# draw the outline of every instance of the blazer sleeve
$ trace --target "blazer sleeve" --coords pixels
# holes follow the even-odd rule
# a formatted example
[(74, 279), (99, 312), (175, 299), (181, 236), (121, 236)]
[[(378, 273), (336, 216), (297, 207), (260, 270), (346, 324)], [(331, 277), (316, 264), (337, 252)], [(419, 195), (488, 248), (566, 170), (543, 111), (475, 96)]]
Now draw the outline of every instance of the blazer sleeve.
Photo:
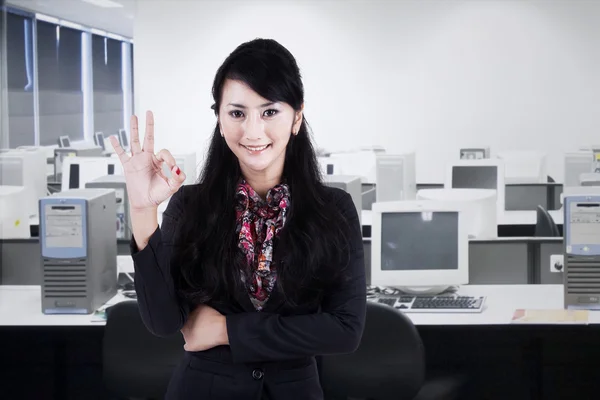
[(177, 224), (183, 213), (183, 195), (184, 185), (171, 198), (163, 216), (161, 227), (156, 229), (149, 239), (148, 243), (140, 252), (133, 237), (130, 244), (134, 267), (134, 283), (141, 317), (148, 330), (154, 335), (163, 337), (177, 333), (183, 326), (189, 313), (189, 306), (181, 300), (177, 294), (174, 282), (171, 273), (171, 258), (174, 245), (174, 236)]
[(321, 305), (321, 312), (307, 315), (283, 316), (278, 314), (258, 312), (234, 314), (226, 316), (228, 338), (234, 362), (240, 363), (274, 361), (320, 355), (350, 353), (356, 350), (360, 342), (364, 328), (366, 309), (366, 287), (364, 254), (361, 228), (356, 209), (350, 196), (345, 191), (338, 201), (338, 206), (352, 227), (350, 264), (349, 268), (350, 278), (335, 291), (327, 294)]

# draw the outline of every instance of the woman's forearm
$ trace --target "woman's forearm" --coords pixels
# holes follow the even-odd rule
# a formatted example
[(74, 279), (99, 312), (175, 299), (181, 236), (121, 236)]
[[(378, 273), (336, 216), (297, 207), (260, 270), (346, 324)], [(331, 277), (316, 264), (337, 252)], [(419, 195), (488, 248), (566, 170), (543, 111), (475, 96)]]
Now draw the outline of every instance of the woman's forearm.
[(131, 210), (130, 213), (133, 236), (139, 251), (143, 250), (147, 245), (150, 237), (156, 230), (158, 226), (158, 211), (156, 207), (152, 209), (136, 210)]

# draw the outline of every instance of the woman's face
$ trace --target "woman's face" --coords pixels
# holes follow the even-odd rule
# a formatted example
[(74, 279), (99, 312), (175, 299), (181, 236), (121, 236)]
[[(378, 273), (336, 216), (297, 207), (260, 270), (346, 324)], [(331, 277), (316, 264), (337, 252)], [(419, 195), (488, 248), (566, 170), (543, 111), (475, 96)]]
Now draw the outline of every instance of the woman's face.
[(229, 79), (224, 84), (221, 103), (219, 111), (219, 126), (226, 143), (239, 160), (241, 169), (243, 173), (282, 174), (285, 157), (285, 151), (291, 134), (297, 133), (300, 128), (302, 120), (302, 111), (296, 112), (289, 104), (282, 102), (272, 102), (260, 96), (243, 82)]

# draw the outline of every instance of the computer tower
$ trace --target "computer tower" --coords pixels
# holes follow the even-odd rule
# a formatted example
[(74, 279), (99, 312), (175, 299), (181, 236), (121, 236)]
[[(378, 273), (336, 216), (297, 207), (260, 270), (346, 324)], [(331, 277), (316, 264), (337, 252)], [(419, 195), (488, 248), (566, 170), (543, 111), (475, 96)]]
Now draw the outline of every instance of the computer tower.
[(323, 178), (323, 183), (327, 186), (332, 187), (339, 188), (349, 193), (356, 208), (358, 215), (360, 221), (362, 221), (361, 217), (362, 209), (362, 187), (361, 178), (357, 176), (335, 175), (325, 175)]
[(563, 198), (564, 210), (564, 271), (563, 275), (564, 291), (564, 305), (566, 309), (581, 309), (600, 310), (600, 187), (580, 187), (569, 191)]
[(576, 187), (581, 186), (581, 175), (594, 172), (594, 157), (592, 151), (580, 151), (578, 152), (569, 152), (564, 154), (564, 174), (563, 185), (565, 188), (570, 187)]
[(115, 238), (114, 218), (116, 211), (115, 191), (108, 189), (77, 189), (59, 193), (40, 199), (40, 233), (42, 280), (41, 292), (42, 302), (42, 312), (46, 314), (88, 314), (92, 313), (117, 293), (117, 242)]
[(131, 235), (129, 205), (128, 195), (126, 185), (125, 177), (122, 175), (108, 175), (96, 179), (90, 182), (86, 183), (85, 188), (102, 188), (115, 190), (116, 202), (116, 235), (117, 239), (130, 239)]

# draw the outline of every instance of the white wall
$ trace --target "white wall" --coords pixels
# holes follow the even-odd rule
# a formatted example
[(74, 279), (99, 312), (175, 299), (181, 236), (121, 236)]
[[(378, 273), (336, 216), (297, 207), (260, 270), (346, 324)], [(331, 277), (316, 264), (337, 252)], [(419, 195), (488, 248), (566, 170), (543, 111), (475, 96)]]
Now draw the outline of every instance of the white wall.
[(306, 93), (306, 116), (313, 129), (318, 145), (335, 151), (374, 144), (386, 146), (387, 152), (417, 150), (418, 182), (442, 182), (445, 161), (457, 157), (458, 148), (489, 144), (494, 152), (511, 149), (541, 149), (550, 155), (549, 174), (562, 180), (562, 152), (600, 140), (600, 1), (428, 1), (424, 0), (382, 1), (193, 1), (155, 0), (138, 2), (134, 30), (135, 100), (138, 112), (151, 108), (156, 114), (156, 145), (179, 153), (196, 148), (200, 160), (215, 123), (210, 92), (212, 81), (219, 65), (236, 46), (255, 37), (269, 37), (278, 40), (296, 56), (303, 74)]

